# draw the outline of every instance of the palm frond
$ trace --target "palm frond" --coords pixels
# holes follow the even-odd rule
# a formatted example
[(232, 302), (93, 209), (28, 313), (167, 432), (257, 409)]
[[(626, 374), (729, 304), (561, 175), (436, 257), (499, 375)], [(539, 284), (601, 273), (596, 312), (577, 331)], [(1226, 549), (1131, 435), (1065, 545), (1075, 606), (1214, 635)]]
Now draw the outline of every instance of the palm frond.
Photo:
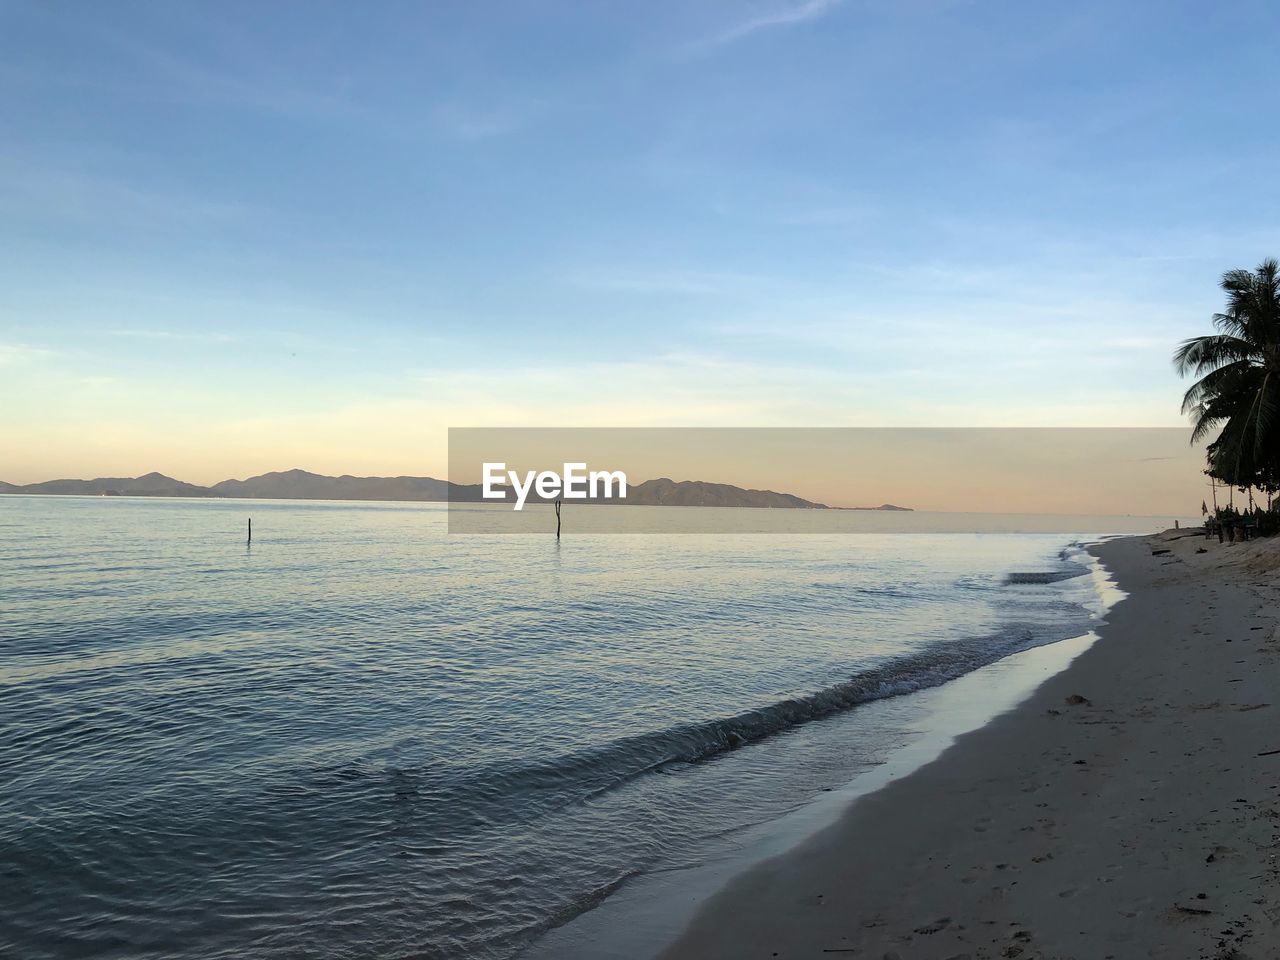
[(1196, 408), (1191, 439), (1193, 445), (1204, 440), (1214, 428), (1226, 418), (1215, 414), (1207, 407)]
[(1247, 340), (1236, 336), (1221, 334), (1186, 339), (1174, 353), (1173, 362), (1178, 373), (1184, 376), (1190, 373), (1199, 375), (1237, 361), (1255, 359), (1258, 352), (1256, 347)]
[(1182, 341), (1172, 357), (1178, 374), (1197, 378), (1183, 396), (1182, 409), (1192, 420), (1192, 443), (1206, 441), (1216, 429), (1218, 434), (1205, 448), (1211, 475), (1237, 486), (1265, 482), (1274, 485), (1280, 473), (1280, 262), (1267, 258), (1254, 270), (1231, 270), (1223, 274), (1220, 285), (1225, 295), (1225, 309), (1211, 318), (1217, 333)]
[(1188, 413), (1208, 399), (1229, 396), (1248, 389), (1250, 385), (1251, 375), (1261, 369), (1252, 366), (1248, 360), (1240, 360), (1213, 370), (1194, 383), (1186, 392), (1183, 399), (1183, 412)]
[(1258, 390), (1256, 407), (1257, 413), (1254, 429), (1254, 458), (1259, 461), (1264, 460), (1269, 446), (1275, 452), (1280, 440), (1280, 431), (1277, 431), (1277, 412), (1280, 407), (1280, 385), (1275, 374), (1269, 372), (1264, 375), (1262, 384)]

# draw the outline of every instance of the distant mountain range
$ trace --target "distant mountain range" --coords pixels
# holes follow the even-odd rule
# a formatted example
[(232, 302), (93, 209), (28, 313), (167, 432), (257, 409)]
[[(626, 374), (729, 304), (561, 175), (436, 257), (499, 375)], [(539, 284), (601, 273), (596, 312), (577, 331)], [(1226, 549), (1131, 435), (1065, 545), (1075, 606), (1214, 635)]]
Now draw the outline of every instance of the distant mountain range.
[(20, 493), (54, 495), (109, 495), (176, 497), (214, 497), (222, 495), (212, 489), (183, 482), (155, 472), (136, 478), (99, 478), (92, 480), (61, 479), (26, 485), (0, 484), (0, 493)]
[[(228, 479), (207, 487), (191, 484), (154, 472), (135, 478), (99, 478), (91, 480), (55, 480), (21, 486), (0, 481), (0, 494), (179, 497), (370, 501), (481, 502), (481, 485), (458, 485), (430, 477), (384, 477), (324, 476), (296, 469), (282, 472), (272, 472), (242, 480)], [(826, 505), (784, 493), (743, 488), (727, 484), (659, 478), (628, 486), (626, 505), (719, 506), (804, 509), (827, 509)], [(886, 503), (880, 507), (855, 509), (909, 510)], [(530, 496), (530, 502), (540, 502), (535, 494)]]
[(214, 496), (260, 499), (292, 499), (398, 501), (436, 501), (480, 499), (480, 486), (467, 487), (428, 477), (356, 477), (348, 475), (337, 477), (326, 476), (296, 469), (282, 472), (272, 472), (242, 480), (223, 480), (209, 488)]

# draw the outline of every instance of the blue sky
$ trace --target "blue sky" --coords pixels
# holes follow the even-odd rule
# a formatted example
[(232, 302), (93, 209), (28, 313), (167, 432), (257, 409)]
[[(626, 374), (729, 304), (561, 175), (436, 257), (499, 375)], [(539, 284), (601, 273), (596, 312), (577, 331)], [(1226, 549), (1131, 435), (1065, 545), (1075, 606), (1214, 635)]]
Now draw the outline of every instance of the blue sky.
[(1280, 7), (1263, 4), (711, 1), (691, 3), (0, 3), (0, 480), (162, 471), (198, 482), (298, 466), (324, 472), (442, 474), (449, 425), (1178, 425), (1180, 385), (1167, 360), (1178, 339), (1206, 331), (1221, 271), (1280, 254), (1274, 111)]

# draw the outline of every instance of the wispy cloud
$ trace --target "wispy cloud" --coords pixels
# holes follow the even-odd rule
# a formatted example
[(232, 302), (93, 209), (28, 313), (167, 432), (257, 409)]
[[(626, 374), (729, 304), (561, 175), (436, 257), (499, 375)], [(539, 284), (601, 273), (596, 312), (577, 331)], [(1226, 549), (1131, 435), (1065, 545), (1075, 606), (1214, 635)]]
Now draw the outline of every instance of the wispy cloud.
[(821, 18), (843, 2), (843, 0), (805, 0), (805, 2), (791, 4), (745, 19), (710, 40), (708, 46), (719, 46), (735, 42), (761, 30), (776, 27), (784, 27)]
[[(368, 65), (354, 64), (348, 69), (316, 72), (306, 57), (306, 45), (286, 53), (235, 24), (187, 10), (178, 15), (177, 22), (205, 38), (201, 50), (146, 41), (140, 31), (122, 29), (85, 18), (62, 18), (59, 28), (85, 35), (129, 67), (105, 80), (95, 75), (25, 74), (29, 83), (89, 86), (108, 84), (118, 98), (146, 103), (181, 104), (197, 109), (224, 107), (258, 113), (270, 118), (332, 128), (353, 127), (369, 134), (397, 139), (417, 136), (423, 126), (418, 112), (389, 110), (385, 73)], [(461, 142), (485, 140), (522, 130), (535, 120), (546, 103), (535, 98), (517, 97), (514, 102), (489, 105), (443, 101), (429, 111), (430, 127), (438, 133)]]
[(112, 336), (164, 341), (175, 341), (213, 343), (231, 343), (236, 342), (242, 338), (232, 334), (220, 332), (208, 332), (142, 329), (121, 329), (110, 331)]
[(682, 269), (639, 269), (583, 268), (572, 271), (565, 276), (565, 281), (573, 286), (585, 289), (631, 294), (717, 296), (753, 292), (757, 293), (775, 284), (770, 278), (752, 274)]
[(549, 105), (548, 101), (534, 98), (481, 107), (457, 102), (449, 102), (438, 105), (432, 112), (435, 128), (452, 139), (464, 142), (482, 141), (515, 134), (529, 127)]
[(42, 359), (53, 355), (53, 351), (47, 349), (29, 346), (24, 344), (8, 343), (0, 343), (0, 366), (16, 365)]
[(225, 224), (243, 221), (251, 209), (243, 203), (159, 191), (148, 186), (138, 186), (115, 178), (77, 169), (58, 168), (56, 157), (0, 155), (0, 209), (11, 215), (29, 215), (75, 222), (139, 223), (178, 222), (209, 224)]
[(145, 70), (143, 77), (116, 82), (118, 91), (141, 100), (201, 104), (231, 104), (275, 115), (297, 119), (331, 120), (357, 113), (338, 80), (322, 85), (305, 83), (290, 75), (279, 54), (243, 31), (226, 28), (223, 24), (208, 20), (192, 24), (213, 41), (218, 55), (204, 62), (157, 43), (144, 42), (137, 31), (119, 28), (83, 18), (63, 18), (62, 29), (75, 29)]

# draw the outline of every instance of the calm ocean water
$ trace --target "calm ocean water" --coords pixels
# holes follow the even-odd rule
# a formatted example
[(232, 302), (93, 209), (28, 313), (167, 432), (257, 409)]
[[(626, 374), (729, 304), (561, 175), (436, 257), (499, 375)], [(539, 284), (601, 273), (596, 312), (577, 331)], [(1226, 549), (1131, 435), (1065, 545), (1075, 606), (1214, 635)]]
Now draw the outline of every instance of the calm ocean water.
[[(869, 765), (904, 732), (884, 723), (848, 735), (856, 704), (937, 684), (1015, 651), (1086, 632), (1098, 601), (1073, 534), (880, 533), (862, 536), (780, 536), (486, 537), (447, 536), (442, 505), (419, 505), (0, 497), (0, 955), (8, 957), (511, 957), (543, 931), (574, 917), (633, 876), (690, 861), (718, 837), (792, 809)], [(1096, 520), (1092, 534), (1156, 529), (1158, 521)], [(1009, 584), (1013, 571), (1042, 571), (1052, 583)], [(822, 735), (836, 714), (843, 718), (839, 738)], [(254, 545), (243, 543), (246, 516), (254, 516)], [(1019, 526), (991, 517), (992, 530)]]

